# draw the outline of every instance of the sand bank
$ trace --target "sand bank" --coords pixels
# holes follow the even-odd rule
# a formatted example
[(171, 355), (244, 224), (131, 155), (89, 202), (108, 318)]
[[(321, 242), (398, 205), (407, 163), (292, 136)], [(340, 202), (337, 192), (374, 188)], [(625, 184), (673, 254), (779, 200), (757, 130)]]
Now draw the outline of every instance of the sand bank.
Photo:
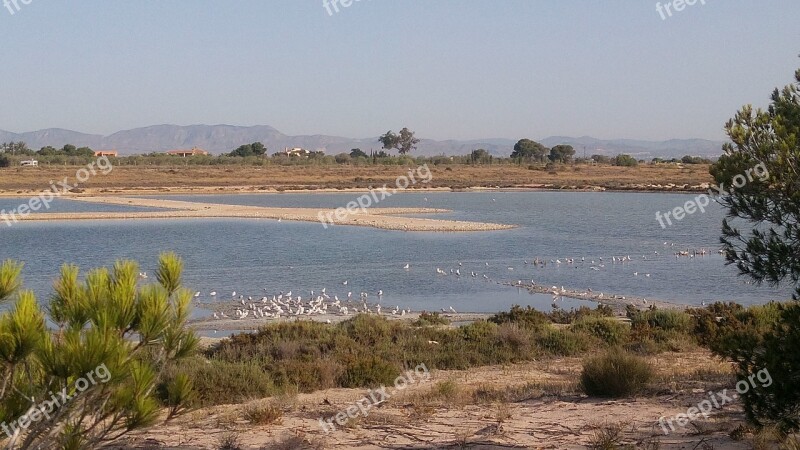
[(316, 222), (321, 223), (320, 217), (326, 215), (337, 225), (365, 226), (388, 230), (407, 231), (456, 232), (502, 230), (514, 228), (514, 225), (403, 217), (399, 215), (444, 213), (449, 210), (426, 208), (369, 208), (363, 211), (359, 210), (337, 218), (330, 209), (265, 207), (203, 203), (146, 198), (75, 196), (65, 197), (65, 199), (95, 203), (160, 209), (155, 211), (46, 213), (35, 213), (19, 219), (28, 221), (79, 220), (208, 218), (242, 218)]
[(563, 287), (542, 285), (520, 281), (514, 282), (502, 282), (501, 284), (527, 290), (533, 294), (550, 294), (554, 296), (554, 302), (561, 298), (567, 298), (591, 301), (610, 306), (616, 311), (623, 312), (629, 304), (639, 309), (646, 309), (653, 306), (659, 309), (663, 309), (684, 310), (693, 306), (679, 302), (650, 299), (641, 297), (595, 292), (590, 289), (584, 290), (567, 289)]

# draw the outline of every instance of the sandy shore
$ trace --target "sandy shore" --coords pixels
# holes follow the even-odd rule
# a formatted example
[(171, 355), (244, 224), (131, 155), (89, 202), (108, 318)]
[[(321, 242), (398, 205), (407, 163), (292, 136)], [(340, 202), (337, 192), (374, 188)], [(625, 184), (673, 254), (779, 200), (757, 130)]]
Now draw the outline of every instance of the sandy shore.
[[(737, 442), (728, 435), (745, 420), (740, 404), (731, 404), (666, 435), (658, 423), (659, 417), (686, 413), (688, 407), (707, 397), (706, 392), (730, 388), (730, 365), (720, 361), (705, 350), (687, 353), (666, 353), (650, 358), (657, 370), (658, 380), (673, 380), (654, 387), (643, 396), (611, 400), (593, 399), (581, 394), (577, 386), (581, 370), (581, 358), (556, 358), (511, 365), (481, 367), (462, 371), (433, 370), (428, 379), (411, 384), (404, 391), (388, 389), (391, 396), (385, 403), (327, 433), (320, 427), (319, 420), (345, 410), (366, 395), (366, 389), (329, 389), (307, 394), (292, 394), (253, 400), (250, 405), (272, 404), (283, 410), (282, 419), (270, 425), (253, 425), (245, 417), (246, 405), (223, 405), (199, 409), (168, 423), (129, 435), (112, 448), (123, 450), (161, 448), (190, 449), (218, 449), (222, 438), (233, 433), (245, 449), (349, 449), (368, 450), (391, 449), (501, 449), (520, 448), (553, 449), (584, 449), (593, 447), (601, 430), (618, 429), (619, 448), (683, 449), (704, 448), (744, 449), (753, 448), (749, 438)], [(481, 391), (507, 393), (508, 399), (492, 401), (476, 394)], [(444, 399), (437, 388), (444, 381), (456, 386), (454, 394)]]
[(514, 228), (515, 225), (402, 217), (398, 215), (443, 213), (449, 210), (426, 208), (371, 208), (360, 210), (338, 217), (330, 209), (262, 207), (205, 203), (143, 198), (81, 196), (69, 196), (64, 199), (94, 203), (159, 209), (159, 211), (46, 213), (37, 213), (22, 217), (17, 216), (18, 220), (37, 221), (148, 219), (201, 218), (238, 218), (320, 222), (321, 215), (330, 218), (335, 225), (364, 226), (388, 230), (406, 231), (456, 232), (502, 230)]

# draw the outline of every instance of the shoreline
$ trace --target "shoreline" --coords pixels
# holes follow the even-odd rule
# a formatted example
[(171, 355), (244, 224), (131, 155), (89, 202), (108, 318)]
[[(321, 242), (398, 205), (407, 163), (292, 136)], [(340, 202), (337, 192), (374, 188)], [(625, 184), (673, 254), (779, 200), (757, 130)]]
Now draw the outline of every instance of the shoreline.
[[(214, 315), (190, 320), (190, 326), (199, 332), (256, 332), (261, 326), (269, 324), (302, 321), (322, 322), (334, 324), (351, 319), (360, 313), (375, 315), (391, 320), (412, 321), (418, 319), (423, 312), (436, 313), (436, 311), (413, 311), (409, 309), (405, 314), (389, 313), (390, 309), (385, 307), (381, 313), (373, 311), (377, 304), (369, 304), (366, 312), (357, 310), (360, 303), (353, 301), (346, 301), (341, 304), (355, 309), (350, 313), (337, 313), (331, 312), (297, 315), (289, 314), (276, 317), (257, 317), (234, 318), (237, 310), (245, 307), (234, 299), (215, 299), (195, 302), (193, 306)], [(558, 294), (554, 296), (554, 305), (560, 297), (586, 301), (612, 307), (616, 317), (623, 321), (629, 304), (641, 311), (653, 307), (663, 310), (685, 310), (699, 307), (691, 304), (659, 300), (648, 300), (643, 297), (614, 295), (606, 296), (602, 293), (557, 288)], [(450, 326), (456, 326), (480, 320), (485, 320), (503, 311), (489, 312), (448, 312), (444, 311), (437, 314), (451, 322)], [(552, 294), (554, 289), (536, 284), (521, 284), (506, 281), (497, 283), (503, 286), (527, 290), (531, 294)], [(256, 305), (266, 305), (266, 302), (250, 301)]]
[[(139, 196), (196, 196), (229, 195), (286, 194), (359, 194), (368, 193), (372, 189), (359, 187), (345, 188), (318, 188), (314, 187), (286, 189), (282, 188), (272, 188), (264, 189), (260, 186), (229, 186), (225, 187), (213, 186), (192, 187), (130, 188), (86, 188), (76, 192), (65, 194), (60, 198), (71, 199), (86, 195), (96, 197)], [(694, 194), (707, 192), (710, 187), (694, 186), (679, 189), (654, 185), (652, 187), (634, 186), (630, 188), (608, 188), (600, 186), (578, 187), (568, 187), (548, 185), (538, 186), (490, 187), (477, 186), (467, 187), (410, 187), (395, 194), (412, 193), (480, 193), (529, 192), (622, 193), (658, 194)], [(45, 190), (0, 190), (0, 198), (25, 198), (37, 195)]]

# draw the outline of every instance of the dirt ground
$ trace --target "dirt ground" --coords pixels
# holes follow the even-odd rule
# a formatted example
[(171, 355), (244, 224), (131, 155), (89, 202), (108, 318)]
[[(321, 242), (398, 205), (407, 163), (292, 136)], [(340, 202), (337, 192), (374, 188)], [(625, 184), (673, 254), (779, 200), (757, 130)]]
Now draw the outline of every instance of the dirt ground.
[[(494, 366), (461, 371), (433, 371), (427, 380), (422, 376), (409, 376), (415, 380), (404, 389), (388, 388), (386, 401), (339, 426), (324, 432), (319, 422), (344, 411), (369, 394), (365, 389), (334, 389), (308, 394), (285, 395), (268, 399), (254, 399), (249, 405), (274, 405), (282, 411), (282, 417), (268, 425), (252, 425), (244, 418), (248, 405), (227, 405), (193, 411), (169, 424), (129, 436), (117, 449), (145, 448), (216, 449), (226, 439), (237, 441), (243, 449), (428, 449), (451, 448), (489, 449), (524, 448), (547, 449), (575, 449), (591, 447), (600, 443), (607, 437), (618, 444), (655, 449), (752, 449), (751, 436), (737, 442), (728, 435), (745, 423), (740, 405), (734, 402), (712, 411), (707, 420), (703, 417), (666, 435), (658, 423), (660, 417), (681, 414), (708, 397), (707, 392), (733, 388), (732, 368), (704, 351), (696, 350), (687, 353), (667, 353), (650, 358), (659, 373), (651, 389), (640, 397), (617, 400), (590, 399), (579, 393), (578, 385), (581, 363), (579, 358), (559, 358), (507, 366)], [(497, 401), (498, 393), (503, 393), (508, 397)]]

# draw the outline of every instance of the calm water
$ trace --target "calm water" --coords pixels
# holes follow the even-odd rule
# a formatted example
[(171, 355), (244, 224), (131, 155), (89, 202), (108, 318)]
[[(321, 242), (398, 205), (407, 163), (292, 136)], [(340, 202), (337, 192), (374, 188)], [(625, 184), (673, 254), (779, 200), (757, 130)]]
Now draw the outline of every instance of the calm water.
[[(520, 225), (516, 230), (472, 233), (408, 233), (357, 227), (331, 227), (324, 229), (321, 224), (265, 220), (165, 220), (21, 223), (8, 228), (0, 221), (0, 260), (9, 258), (25, 261), (24, 282), (44, 300), (52, 291), (50, 287), (61, 263), (73, 262), (85, 268), (109, 265), (121, 257), (140, 261), (143, 270), (152, 273), (159, 251), (174, 250), (186, 260), (185, 285), (206, 294), (215, 289), (226, 300), (232, 291), (253, 297), (291, 290), (307, 298), (309, 291), (326, 287), (330, 296), (367, 291), (373, 301), (379, 289), (384, 291), (382, 305), (433, 311), (451, 306), (460, 311), (489, 312), (508, 308), (514, 303), (549, 309), (551, 296), (535, 295), (497, 284), (502, 281), (533, 280), (543, 284), (696, 304), (729, 299), (747, 304), (790, 298), (789, 287), (779, 290), (745, 284), (717, 253), (722, 210), (716, 204), (704, 214), (695, 214), (664, 230), (655, 219), (655, 212), (669, 210), (684, 203), (691, 195), (624, 193), (496, 192), (488, 193), (401, 193), (385, 200), (380, 206), (420, 206), (452, 209), (451, 213), (425, 217), (496, 222)], [(350, 194), (272, 194), (227, 196), (181, 197), (190, 201), (272, 206), (339, 207), (358, 196)], [(58, 200), (50, 211), (113, 211), (130, 209)], [(538, 270), (523, 262), (537, 257), (549, 260), (575, 258), (575, 264), (551, 264)], [(676, 259), (673, 252), (689, 248), (710, 250), (706, 257)], [(460, 270), (463, 277), (436, 275), (436, 268)], [(0, 199), (0, 209), (16, 207), (21, 199)], [(611, 258), (631, 255), (633, 262), (612, 265)], [(606, 267), (591, 271), (592, 260)], [(582, 302), (566, 301), (567, 308)]]

